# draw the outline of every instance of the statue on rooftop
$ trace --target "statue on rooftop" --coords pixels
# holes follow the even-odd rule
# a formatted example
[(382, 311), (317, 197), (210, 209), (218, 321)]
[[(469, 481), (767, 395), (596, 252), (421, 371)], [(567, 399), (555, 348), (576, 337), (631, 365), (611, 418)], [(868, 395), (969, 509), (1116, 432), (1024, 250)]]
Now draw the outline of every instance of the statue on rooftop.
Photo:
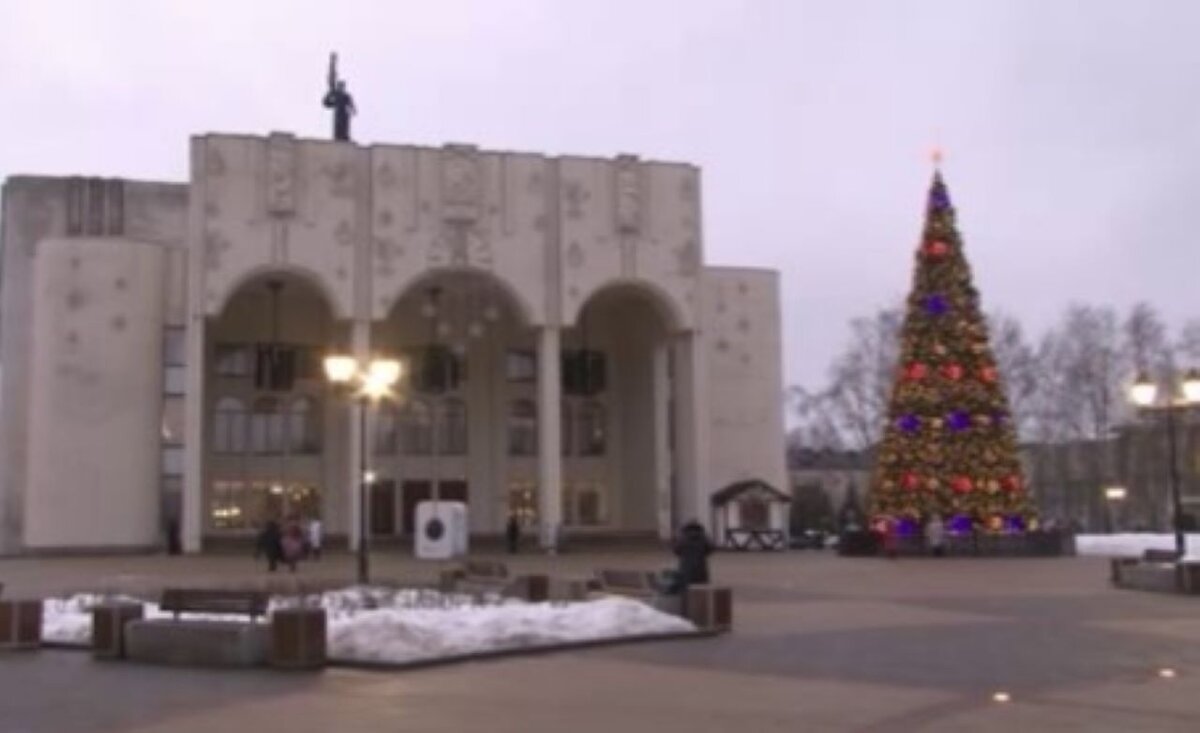
[(334, 109), (333, 139), (337, 141), (350, 141), (350, 117), (357, 113), (352, 97), (346, 89), (346, 82), (338, 78), (337, 67), (337, 53), (332, 53), (330, 57), (328, 76), (328, 90), (323, 101), (324, 107)]

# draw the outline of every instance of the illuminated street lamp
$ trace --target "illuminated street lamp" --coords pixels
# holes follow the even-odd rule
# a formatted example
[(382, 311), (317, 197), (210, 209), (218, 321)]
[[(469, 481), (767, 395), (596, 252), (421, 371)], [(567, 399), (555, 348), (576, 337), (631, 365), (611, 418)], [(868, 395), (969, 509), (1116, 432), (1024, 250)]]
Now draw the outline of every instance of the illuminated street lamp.
[(1190, 406), (1200, 404), (1200, 371), (1193, 369), (1184, 374), (1177, 395), (1170, 390), (1163, 404), (1158, 404), (1159, 386), (1146, 372), (1141, 373), (1130, 389), (1130, 398), (1138, 406), (1147, 410), (1162, 410), (1165, 414), (1168, 445), (1169, 479), (1172, 499), (1173, 515), (1173, 525), (1177, 558), (1182, 558), (1186, 550), (1185, 539), (1183, 531), (1183, 512), (1176, 449), (1176, 412), (1181, 412)]
[(375, 481), (375, 473), (367, 468), (367, 413), (371, 405), (392, 394), (392, 387), (399, 382), (402, 372), (400, 361), (389, 359), (373, 359), (363, 366), (353, 356), (333, 355), (324, 359), (324, 367), (327, 378), (336, 388), (348, 391), (358, 408), (359, 428), (357, 439), (361, 473), (358, 493), (359, 515), (359, 538), (357, 550), (357, 580), (359, 584), (367, 584), (369, 580), (368, 548), (367, 495), (368, 487)]
[(1107, 517), (1110, 534), (1117, 530), (1116, 514), (1119, 503), (1124, 501), (1127, 495), (1125, 487), (1113, 486), (1105, 488), (1104, 493), (1107, 503)]

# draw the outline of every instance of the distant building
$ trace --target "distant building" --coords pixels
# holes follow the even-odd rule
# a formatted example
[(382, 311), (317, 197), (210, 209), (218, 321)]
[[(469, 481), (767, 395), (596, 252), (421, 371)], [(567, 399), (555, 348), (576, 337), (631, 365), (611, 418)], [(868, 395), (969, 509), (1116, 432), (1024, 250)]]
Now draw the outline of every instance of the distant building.
[[(1028, 480), (1043, 518), (1074, 522), (1091, 531), (1102, 531), (1108, 528), (1169, 530), (1172, 511), (1166, 433), (1160, 415), (1155, 421), (1123, 424), (1109, 440), (1077, 441), (1049, 444), (1027, 444), (1022, 447), (1022, 456)], [(1177, 434), (1178, 468), (1185, 512), (1200, 517), (1200, 420), (1194, 415), (1181, 421)], [(1108, 502), (1104, 489), (1117, 486), (1126, 489), (1126, 498), (1118, 502)]]
[(796, 522), (808, 523), (808, 518), (794, 515), (804, 512), (811, 502), (804, 500), (815, 490), (827, 497), (830, 511), (835, 518), (845, 504), (853, 486), (860, 510), (865, 510), (874, 462), (874, 454), (872, 449), (857, 451), (851, 450), (814, 449), (791, 445), (788, 450), (788, 472), (794, 500), (792, 510)]

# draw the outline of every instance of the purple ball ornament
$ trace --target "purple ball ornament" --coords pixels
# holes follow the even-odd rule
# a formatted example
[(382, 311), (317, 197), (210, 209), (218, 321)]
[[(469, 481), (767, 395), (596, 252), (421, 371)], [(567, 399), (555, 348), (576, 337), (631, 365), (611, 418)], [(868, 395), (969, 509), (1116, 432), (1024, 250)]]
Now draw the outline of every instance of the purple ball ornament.
[(936, 294), (928, 296), (924, 300), (924, 306), (926, 313), (934, 317), (943, 315), (949, 310), (949, 305), (946, 299), (941, 295)]
[(910, 434), (917, 432), (920, 428), (921, 423), (919, 418), (915, 415), (910, 413), (903, 416), (897, 420), (897, 426), (904, 432)]
[(950, 200), (947, 192), (943, 184), (939, 180), (934, 186), (930, 193), (929, 200), (931, 208), (935, 210), (942, 210), (950, 207)]
[(970, 517), (964, 514), (960, 514), (951, 518), (948, 524), (949, 531), (953, 534), (967, 534), (971, 532), (972, 528), (972, 522)]
[(1024, 531), (1025, 527), (1025, 523), (1022, 517), (1018, 515), (1005, 517), (1004, 524), (1004, 528), (1006, 532), (1017, 533)]
[(964, 411), (956, 411), (949, 414), (946, 421), (947, 426), (954, 432), (960, 432), (969, 428), (972, 421), (970, 415)]
[(909, 517), (903, 517), (896, 522), (896, 533), (900, 536), (909, 537), (916, 536), (920, 530), (918, 523), (913, 519)]

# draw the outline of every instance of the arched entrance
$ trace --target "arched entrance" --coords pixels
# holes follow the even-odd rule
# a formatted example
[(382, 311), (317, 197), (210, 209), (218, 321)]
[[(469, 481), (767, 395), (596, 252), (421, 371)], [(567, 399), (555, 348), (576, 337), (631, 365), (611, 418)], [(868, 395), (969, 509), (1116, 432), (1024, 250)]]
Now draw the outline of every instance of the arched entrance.
[(562, 452), (563, 456), (562, 521), (570, 532), (609, 531), (668, 534), (671, 528), (671, 336), (679, 327), (670, 303), (658, 292), (638, 283), (619, 283), (598, 290), (585, 301), (572, 326), (563, 330)]
[(383, 320), (372, 323), (372, 351), (401, 359), (406, 371), (396, 398), (378, 406), (371, 426), (370, 461), (378, 476), (370, 502), (370, 527), (376, 536), (411, 536), (417, 502), (432, 498), (467, 502), (472, 533), (497, 533), (505, 524), (519, 486), (537, 485), (537, 419), (533, 403), (535, 387), (534, 336), (525, 305), (490, 273), (465, 268), (433, 271), (404, 289)]
[(328, 489), (339, 485), (346, 457), (340, 440), (331, 439), (331, 420), (337, 408), (330, 401), (321, 363), (324, 355), (335, 345), (346, 341), (346, 328), (337, 324), (322, 290), (304, 277), (288, 272), (260, 273), (240, 284), (229, 296), (220, 314), (207, 320), (203, 369), (202, 535), (211, 539), (251, 536), (266, 520), (338, 520), (343, 510), (340, 493)]

